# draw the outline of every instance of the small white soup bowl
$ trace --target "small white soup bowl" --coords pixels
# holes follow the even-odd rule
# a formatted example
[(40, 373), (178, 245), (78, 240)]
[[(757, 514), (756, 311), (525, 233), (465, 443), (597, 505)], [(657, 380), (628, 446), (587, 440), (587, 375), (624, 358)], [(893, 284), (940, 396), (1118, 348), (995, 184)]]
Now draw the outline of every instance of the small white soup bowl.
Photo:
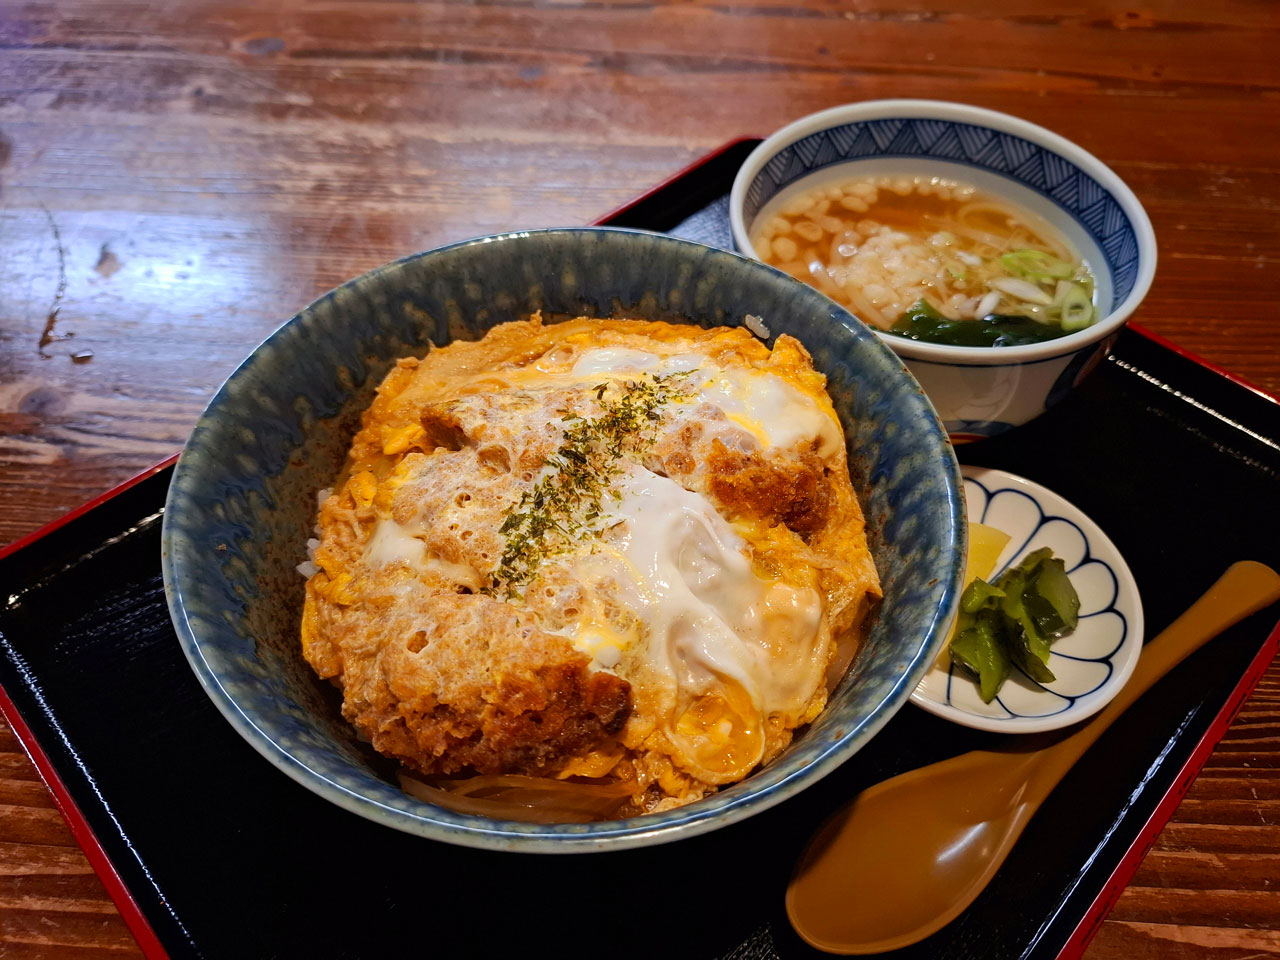
[(1067, 394), (1102, 359), (1150, 287), (1156, 264), (1156, 242), (1149, 218), (1135, 195), (1112, 170), (1079, 146), (1039, 126), (1005, 114), (969, 105), (925, 100), (877, 100), (831, 108), (797, 120), (766, 139), (749, 156), (736, 176), (729, 203), (734, 242), (743, 254), (758, 259), (752, 240), (755, 222), (774, 213), (799, 193), (866, 175), (940, 176), (965, 182), (1026, 208), (1056, 226), (1080, 251), (1095, 275), (1098, 320), (1080, 331), (1043, 343), (1009, 347), (970, 347), (933, 344), (882, 333), (882, 338), (903, 360), (929, 396), (954, 442), (992, 436), (1033, 419)]

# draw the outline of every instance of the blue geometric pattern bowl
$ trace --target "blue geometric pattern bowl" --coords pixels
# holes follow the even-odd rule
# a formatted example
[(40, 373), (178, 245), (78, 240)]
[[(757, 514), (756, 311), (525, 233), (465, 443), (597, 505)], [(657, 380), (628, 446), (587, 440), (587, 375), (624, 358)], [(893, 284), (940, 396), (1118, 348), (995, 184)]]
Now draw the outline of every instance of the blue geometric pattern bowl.
[(940, 176), (963, 181), (1022, 206), (1056, 226), (1081, 253), (1095, 275), (1099, 321), (1076, 333), (1045, 343), (1003, 348), (946, 346), (884, 335), (925, 389), (955, 441), (995, 435), (1034, 418), (1065, 396), (1096, 364), (1150, 287), (1156, 264), (1156, 243), (1148, 216), (1133, 192), (1105, 164), (1065, 138), (1018, 118), (969, 105), (923, 100), (884, 100), (835, 107), (798, 120), (769, 137), (747, 158), (735, 179), (728, 208), (735, 245), (748, 256), (756, 256), (751, 239), (753, 224), (799, 193), (862, 176)]
[[(392, 827), (432, 838), (493, 849), (560, 852), (636, 846), (700, 833), (762, 811), (823, 776), (859, 749), (904, 702), (936, 655), (956, 601), (965, 548), (958, 467), (934, 411), (898, 359), (858, 322), (814, 290), (737, 255), (660, 235), (601, 228), (518, 233), (469, 241), (407, 258), (355, 279), (323, 297), (276, 331), (226, 382), (199, 421), (177, 465), (165, 512), (162, 563), (170, 610), (185, 654), (216, 707), (265, 758), (306, 787), (349, 810)], [(305, 558), (319, 490), (331, 485), (373, 390), (395, 360), (458, 339), (477, 339), (494, 324), (527, 318), (536, 309), (548, 316), (619, 316), (738, 326), (749, 313), (762, 318), (773, 336), (788, 331), (805, 343), (823, 373), (846, 430), (855, 485), (862, 494), (885, 596), (876, 624), (827, 710), (787, 752), (767, 768), (706, 800), (670, 812), (613, 822), (548, 825), (502, 821), (456, 813), (412, 798), (397, 788), (392, 765), (359, 742), (339, 714), (337, 692), (317, 679), (301, 657), (298, 633), (303, 581), (293, 568)]]
[(981, 701), (976, 682), (953, 663), (933, 666), (914, 693), (911, 700), (932, 713), (968, 726), (1001, 732), (1036, 732), (1068, 726), (1099, 711), (1120, 691), (1136, 666), (1143, 644), (1143, 612), (1135, 581), (1115, 546), (1086, 515), (1046, 487), (1000, 470), (962, 466), (969, 520), (997, 528), (1011, 536), (988, 580), (993, 578), (1034, 550), (1049, 546), (1063, 562), (1081, 601), (1077, 630), (1052, 644), (1048, 665), (1056, 680), (1042, 685), (1016, 669), (990, 704)]
[(837, 163), (865, 158), (932, 158), (997, 173), (1052, 200), (1084, 227), (1095, 246), (1101, 250), (1112, 285), (1112, 300), (1103, 307), (1108, 312), (1118, 306), (1133, 289), (1139, 270), (1138, 244), (1132, 224), (1117, 199), (1093, 177), (1062, 156), (1028, 139), (974, 124), (935, 119), (897, 117), (842, 124), (815, 132), (791, 143), (774, 154), (747, 187), (743, 215), (748, 224), (781, 189), (816, 171)]

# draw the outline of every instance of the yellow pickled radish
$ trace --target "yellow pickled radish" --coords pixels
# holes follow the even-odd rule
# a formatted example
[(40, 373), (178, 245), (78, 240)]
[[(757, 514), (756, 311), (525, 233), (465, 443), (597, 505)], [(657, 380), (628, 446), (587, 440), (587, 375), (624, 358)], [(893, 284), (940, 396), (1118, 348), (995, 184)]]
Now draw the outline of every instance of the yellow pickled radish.
[(964, 581), (966, 586), (975, 579), (987, 579), (995, 568), (1000, 555), (1011, 539), (1010, 535), (993, 527), (978, 523), (970, 523), (968, 548)]
[[(968, 527), (968, 548), (963, 583), (965, 588), (975, 579), (988, 579), (995, 568), (1000, 555), (1011, 539), (1009, 535), (1000, 530), (983, 524), (971, 522)], [(949, 646), (955, 631), (955, 621), (953, 620), (947, 643), (939, 655), (936, 662), (938, 667), (945, 670), (950, 666)]]

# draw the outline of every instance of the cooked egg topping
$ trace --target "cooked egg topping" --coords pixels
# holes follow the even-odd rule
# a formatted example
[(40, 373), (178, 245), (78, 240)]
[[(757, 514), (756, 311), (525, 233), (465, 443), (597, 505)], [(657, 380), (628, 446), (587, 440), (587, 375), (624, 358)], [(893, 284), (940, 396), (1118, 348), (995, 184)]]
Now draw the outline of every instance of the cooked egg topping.
[[(553, 774), (634, 779), (641, 810), (694, 799), (772, 759), (825, 706), (827, 670), (879, 590), (846, 468), (843, 433), (820, 376), (797, 341), (782, 335), (772, 350), (742, 330), (708, 330), (664, 324), (582, 319), (553, 327), (534, 322), (500, 327), (478, 344), (456, 343), (421, 360), (403, 360), (381, 385), (333, 495), (324, 504), (302, 629), (304, 654), (320, 674), (344, 682), (344, 713), (381, 749), (427, 773), (472, 769), (525, 772), (530, 761)], [(589, 688), (576, 719), (536, 748), (527, 740), (561, 722), (546, 711)], [(584, 747), (573, 738), (613, 715), (626, 718)], [(528, 729), (512, 718), (535, 714)]]
[[(747, 749), (741, 741), (744, 730), (758, 733), (765, 718), (775, 716), (795, 725), (808, 706), (828, 659), (827, 639), (821, 628), (821, 597), (816, 589), (763, 578), (752, 569), (749, 545), (704, 496), (638, 467), (631, 467), (617, 482), (622, 497), (614, 513), (620, 520), (609, 532), (608, 542), (574, 559), (574, 573), (602, 593), (611, 592), (639, 618), (641, 628), (630, 637), (594, 620), (579, 624), (572, 639), (600, 668), (617, 671), (641, 688), (662, 728), (704, 779), (709, 764), (717, 769), (711, 782), (743, 773), (760, 761), (764, 739), (749, 733), (755, 747)], [(707, 718), (713, 713), (720, 717), (713, 725)]]
[(376, 523), (365, 549), (365, 562), (374, 567), (380, 567), (395, 563), (404, 563), (416, 568), (422, 566), (425, 552), (425, 545), (422, 540), (415, 538), (412, 533), (396, 522), (386, 518), (380, 518)]
[[(759, 576), (751, 561), (753, 529), (736, 530), (705, 496), (631, 463), (616, 481), (603, 537), (557, 558), (587, 590), (590, 600), (578, 618), (559, 630), (600, 669), (620, 675), (635, 684), (647, 714), (676, 749), (683, 766), (711, 784), (735, 780), (760, 761), (764, 748), (763, 725), (769, 716), (785, 726), (796, 726), (809, 706), (828, 659), (829, 633), (823, 629), (821, 596), (815, 586)], [(400, 595), (428, 576), (476, 589), (482, 578), (472, 566), (428, 555), (425, 529), (384, 517), (377, 519), (364, 551), (364, 563), (372, 573), (400, 567), (413, 576), (394, 580), (389, 593)], [(602, 611), (609, 604), (621, 605), (629, 613), (623, 630)]]
[(676, 422), (688, 418), (698, 404), (709, 404), (723, 413), (725, 417), (755, 437), (761, 447), (786, 449), (816, 441), (818, 454), (826, 458), (844, 440), (831, 408), (823, 409), (813, 395), (802, 391), (777, 374), (743, 367), (725, 369), (704, 354), (690, 353), (663, 355), (631, 348), (595, 348), (579, 353), (570, 373), (581, 382), (594, 379), (628, 379), (647, 373), (662, 376), (685, 373), (694, 406), (671, 412)]
[(787, 449), (816, 442), (817, 453), (825, 458), (844, 442), (840, 428), (827, 398), (803, 390), (776, 373), (745, 366), (724, 366), (705, 354), (693, 352), (664, 353), (627, 347), (599, 347), (572, 353), (572, 364), (567, 364), (553, 353), (531, 366), (496, 376), (522, 389), (575, 388), (632, 380), (647, 375), (657, 377), (684, 376), (690, 405), (668, 412), (675, 424), (694, 417), (705, 403), (755, 438), (761, 448)]
[[(389, 566), (401, 565), (420, 578), (430, 573), (447, 582), (453, 582), (472, 590), (480, 588), (481, 577), (474, 567), (442, 558), (428, 555), (422, 528), (407, 527), (383, 516), (376, 521), (364, 555), (365, 565), (375, 570)], [(400, 580), (400, 591), (412, 586)]]

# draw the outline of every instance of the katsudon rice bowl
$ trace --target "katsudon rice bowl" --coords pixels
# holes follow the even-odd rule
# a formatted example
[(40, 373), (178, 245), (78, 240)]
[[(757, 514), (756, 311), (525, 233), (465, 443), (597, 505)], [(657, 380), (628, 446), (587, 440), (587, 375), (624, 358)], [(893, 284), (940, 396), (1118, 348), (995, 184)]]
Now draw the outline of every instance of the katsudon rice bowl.
[(955, 460), (934, 412), (899, 361), (864, 326), (812, 289), (733, 254), (654, 234), (578, 228), (484, 238), (410, 257), (340, 286), (284, 325), (233, 374), (203, 414), (176, 468), (165, 516), (163, 568), (170, 608), (182, 647), (214, 705), (261, 754), (298, 782), (344, 808), (399, 830), (470, 846), (545, 852), (611, 849), (672, 840), (734, 822), (786, 799), (852, 756), (903, 704), (940, 647), (956, 598), (964, 551), (963, 508)]

